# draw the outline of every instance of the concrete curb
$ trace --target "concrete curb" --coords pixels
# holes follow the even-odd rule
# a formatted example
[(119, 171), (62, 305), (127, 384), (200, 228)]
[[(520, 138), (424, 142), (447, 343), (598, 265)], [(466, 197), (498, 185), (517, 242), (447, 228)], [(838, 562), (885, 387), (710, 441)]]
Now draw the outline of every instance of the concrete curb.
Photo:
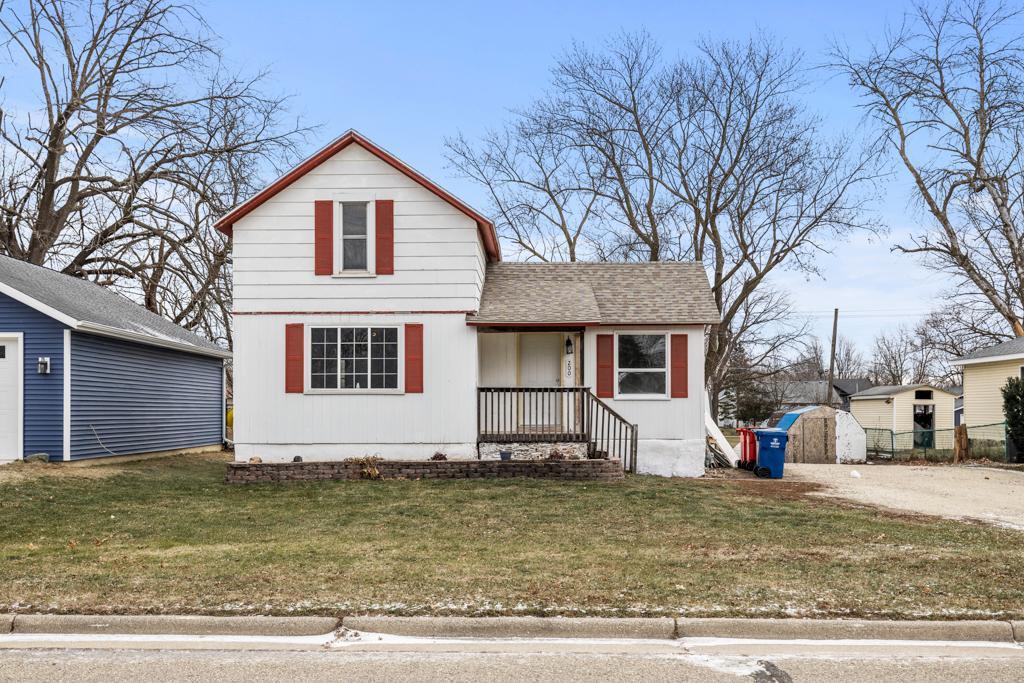
[[(692, 619), (682, 618), (677, 620), (677, 637), (716, 637), (735, 638), (835, 640), (839, 639), (968, 641), (1015, 642), (1014, 631), (1009, 621), (896, 621), (825, 619), (746, 619), (714, 618)], [(1024, 635), (1024, 628), (1020, 628), (1016, 635)]]
[(894, 621), (830, 619), (661, 618), (541, 617), (393, 617), (386, 616), (316, 617), (231, 616), (227, 617), (160, 615), (9, 615), (0, 615), (0, 634), (235, 635), (270, 636), (307, 636), (328, 634), (341, 626), (354, 630), (405, 636), (440, 638), (532, 638), (669, 639), (687, 637), (740, 638), (770, 640), (910, 640), (1024, 642), (1024, 621)]
[[(340, 624), (340, 619), (332, 617), (291, 617), (245, 616), (231, 617), (142, 615), (138, 616), (112, 615), (14, 615), (8, 632), (22, 634), (108, 634), (131, 635), (224, 635), (291, 636), (321, 635), (334, 631)], [(0, 621), (0, 632), (4, 625)]]
[(549, 638), (599, 638), (672, 639), (675, 633), (675, 620), (671, 618), (611, 618), (589, 617), (579, 618), (545, 617), (344, 617), (342, 624), (346, 629), (415, 637), (518, 638), (544, 637)]

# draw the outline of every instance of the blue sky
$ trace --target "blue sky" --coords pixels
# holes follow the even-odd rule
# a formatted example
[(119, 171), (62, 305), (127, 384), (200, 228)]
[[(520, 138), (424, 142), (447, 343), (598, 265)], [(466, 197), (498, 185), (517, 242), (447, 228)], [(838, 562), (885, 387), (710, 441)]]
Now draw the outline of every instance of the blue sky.
[[(744, 39), (752, 33), (766, 32), (788, 46), (803, 51), (808, 68), (823, 64), (829, 44), (837, 39), (856, 50), (881, 35), (886, 25), (899, 22), (911, 4), (897, 1), (821, 2), (766, 0), (759, 2), (513, 2), (330, 2), (326, 0), (294, 0), (282, 12), (282, 3), (270, 0), (197, 0), (208, 23), (222, 38), (222, 48), (229, 65), (250, 73), (266, 67), (270, 73), (269, 88), (292, 97), (291, 109), (307, 123), (321, 125), (319, 135), (308, 143), (310, 153), (348, 128), (356, 128), (474, 206), (487, 209), (482, 190), (444, 167), (443, 138), (461, 132), (473, 138), (507, 120), (509, 110), (526, 105), (544, 91), (555, 59), (575, 40), (595, 46), (620, 31), (647, 30), (662, 46), (667, 57), (689, 54), (700, 37)], [(832, 307), (841, 308), (840, 331), (867, 352), (876, 333), (901, 323), (913, 324), (930, 310), (945, 284), (913, 259), (890, 251), (921, 223), (905, 176), (895, 174), (877, 200), (877, 218), (890, 232), (879, 237), (859, 236), (835, 247), (835, 253), (817, 259), (824, 280), (785, 270), (773, 279), (790, 293), (796, 310), (808, 313), (815, 333), (826, 339), (830, 333)], [(862, 117), (844, 80), (818, 68), (807, 73), (813, 85), (804, 96), (808, 108), (822, 116), (829, 133), (856, 132)], [(5, 85), (5, 105), (31, 110), (35, 82), (23, 82), (23, 74), (11, 74)]]
[[(699, 37), (743, 38), (753, 32), (768, 32), (787, 45), (804, 51), (809, 66), (822, 63), (830, 41), (837, 38), (856, 49), (880, 35), (888, 22), (899, 22), (910, 3), (872, 1), (650, 2), (335, 2), (295, 0), (283, 12), (280, 1), (252, 0), (244, 3), (210, 0), (203, 5), (209, 23), (222, 37), (227, 58), (245, 68), (270, 67), (276, 87), (294, 96), (293, 108), (310, 122), (322, 124), (322, 138), (309, 143), (314, 148), (348, 128), (355, 127), (474, 205), (486, 205), (481, 190), (446, 170), (441, 140), (461, 130), (471, 137), (506, 120), (508, 110), (528, 103), (544, 89), (552, 62), (574, 39), (594, 45), (620, 30), (646, 29), (662, 44), (667, 55), (687, 54)], [(797, 309), (812, 312), (815, 331), (827, 337), (833, 306), (841, 307), (841, 330), (866, 350), (877, 331), (902, 322), (913, 323), (929, 309), (942, 281), (919, 266), (913, 258), (890, 253), (890, 245), (906, 235), (916, 222), (905, 177), (896, 175), (876, 208), (891, 232), (879, 239), (858, 238), (836, 247), (836, 254), (819, 260), (825, 281), (784, 272), (775, 280), (790, 291)], [(810, 107), (821, 114), (834, 131), (854, 129), (861, 118), (844, 80), (814, 72), (815, 88), (805, 96)]]

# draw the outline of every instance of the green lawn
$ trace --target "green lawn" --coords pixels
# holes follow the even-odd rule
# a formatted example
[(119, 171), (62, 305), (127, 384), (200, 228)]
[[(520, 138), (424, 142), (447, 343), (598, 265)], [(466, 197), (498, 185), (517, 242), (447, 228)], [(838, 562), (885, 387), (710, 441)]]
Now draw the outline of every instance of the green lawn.
[(344, 482), (242, 486), (222, 485), (223, 458), (189, 457), (79, 469), (47, 466), (0, 470), (0, 611), (272, 613), (639, 614), (941, 617), (1024, 617), (1024, 536), (1019, 532), (957, 522), (892, 515), (806, 496), (806, 486), (784, 480), (671, 480), (637, 477), (610, 484), (524, 480)]

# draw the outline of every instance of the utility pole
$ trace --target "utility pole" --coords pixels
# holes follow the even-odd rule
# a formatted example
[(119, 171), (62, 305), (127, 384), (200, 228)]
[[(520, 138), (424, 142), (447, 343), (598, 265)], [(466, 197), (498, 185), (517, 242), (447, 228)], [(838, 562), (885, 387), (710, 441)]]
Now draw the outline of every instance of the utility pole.
[(837, 330), (839, 309), (835, 307), (834, 312), (830, 357), (827, 384), (826, 389), (827, 395), (826, 399), (827, 405), (831, 406), (833, 393), (833, 388), (835, 361), (837, 337)]

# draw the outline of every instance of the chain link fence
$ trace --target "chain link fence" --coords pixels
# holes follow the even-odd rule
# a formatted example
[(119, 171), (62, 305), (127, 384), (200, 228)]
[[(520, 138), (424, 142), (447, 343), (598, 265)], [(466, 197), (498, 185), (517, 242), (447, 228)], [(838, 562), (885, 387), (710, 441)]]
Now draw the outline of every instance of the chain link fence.
[[(906, 432), (895, 432), (885, 429), (865, 428), (868, 455), (874, 458), (900, 460), (925, 460), (937, 462), (953, 462), (955, 437), (953, 429), (941, 430), (918, 430)], [(970, 458), (1005, 462), (1007, 458), (1007, 440), (1005, 423), (996, 423), (988, 425), (972, 426), (967, 428)]]

